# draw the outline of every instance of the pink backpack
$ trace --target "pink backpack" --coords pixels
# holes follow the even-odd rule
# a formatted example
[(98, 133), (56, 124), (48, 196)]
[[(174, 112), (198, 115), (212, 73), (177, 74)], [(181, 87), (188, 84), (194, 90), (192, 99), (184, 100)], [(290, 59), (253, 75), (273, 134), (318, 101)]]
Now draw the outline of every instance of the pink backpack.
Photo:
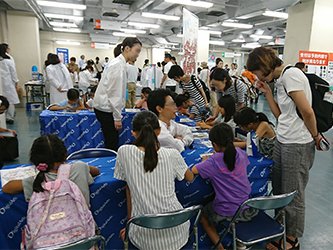
[(21, 250), (26, 245), (27, 249), (34, 249), (66, 244), (91, 236), (95, 235), (95, 225), (93, 217), (80, 190), (76, 184), (69, 180), (71, 165), (65, 164), (60, 166), (56, 180), (52, 182), (48, 181), (42, 185), (45, 190), (44, 192), (34, 192), (31, 197), (28, 208), (27, 217), (27, 224), (24, 229), (22, 236)]

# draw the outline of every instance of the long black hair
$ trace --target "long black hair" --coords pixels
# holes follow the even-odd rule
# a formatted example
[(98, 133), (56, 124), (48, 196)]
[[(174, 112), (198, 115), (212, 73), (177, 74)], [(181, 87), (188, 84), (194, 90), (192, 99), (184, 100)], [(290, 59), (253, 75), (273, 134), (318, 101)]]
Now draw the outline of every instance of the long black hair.
[(234, 135), (231, 127), (226, 123), (221, 123), (213, 126), (214, 127), (210, 130), (209, 137), (210, 141), (214, 142), (217, 146), (221, 147), (225, 147), (224, 156), (223, 160), (227, 166), (229, 171), (233, 171), (235, 167), (236, 155), (236, 150), (233, 143)]
[(114, 50), (114, 57), (116, 57), (120, 55), (124, 50), (126, 46), (129, 46), (131, 48), (136, 44), (140, 44), (142, 47), (142, 43), (141, 43), (138, 38), (134, 37), (126, 37), (123, 41), (123, 42), (117, 45)]
[(263, 113), (256, 113), (252, 108), (248, 107), (244, 107), (242, 108), (234, 114), (234, 121), (237, 125), (244, 126), (248, 126), (250, 123), (261, 122), (263, 121), (268, 123), (274, 126), (274, 124), (268, 120), (267, 116)]
[(67, 154), (67, 149), (65, 146), (63, 141), (57, 136), (53, 134), (48, 134), (50, 135), (45, 135), (38, 138), (34, 141), (30, 151), (30, 160), (36, 167), (40, 164), (46, 164), (48, 168), (44, 171), (40, 171), (36, 177), (33, 184), (33, 192), (43, 192), (44, 190), (41, 184), (46, 181), (45, 174), (46, 172), (51, 171), (55, 163), (64, 162), (66, 158)]
[(55, 65), (59, 63), (60, 63), (60, 62), (59, 58), (57, 54), (52, 54), (50, 55), (49, 64)]
[(153, 112), (149, 111), (141, 111), (135, 115), (132, 121), (132, 125), (133, 131), (138, 132), (138, 135), (133, 144), (137, 146), (141, 146), (145, 148), (144, 164), (144, 168), (145, 172), (152, 172), (156, 167), (158, 162), (158, 158), (156, 146), (160, 147), (154, 130), (161, 128), (159, 124), (158, 118)]
[(45, 62), (45, 69), (49, 64), (50, 66), (50, 62), (52, 53), (48, 53), (47, 58), (47, 60)]
[(4, 59), (10, 59), (10, 58), (6, 53), (8, 46), (8, 44), (2, 43), (4, 44), (0, 44), (0, 57), (2, 57)]
[(227, 95), (221, 96), (219, 100), (218, 99), (218, 104), (222, 109), (223, 107), (225, 111), (224, 120), (225, 122), (229, 122), (229, 120), (233, 119), (233, 117), (235, 113), (235, 102), (234, 98), (230, 95), (229, 94)]
[(226, 78), (226, 85), (224, 89), (225, 92), (232, 84), (232, 81), (228, 73), (228, 72), (223, 69), (219, 68), (215, 68), (211, 74), (210, 77), (211, 80), (224, 81)]

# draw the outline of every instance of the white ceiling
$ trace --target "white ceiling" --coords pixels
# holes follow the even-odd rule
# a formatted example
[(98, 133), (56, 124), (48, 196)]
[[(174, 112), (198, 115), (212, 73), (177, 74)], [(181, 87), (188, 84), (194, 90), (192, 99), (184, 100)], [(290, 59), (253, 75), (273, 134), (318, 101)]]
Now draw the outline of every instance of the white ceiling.
[[(137, 34), (137, 36), (144, 44), (155, 47), (164, 46), (163, 41), (177, 43), (176, 47), (181, 47), (182, 38), (176, 36), (182, 32), (182, 18), (178, 21), (169, 21), (142, 17), (140, 12), (148, 12), (172, 15), (182, 17), (182, 11), (183, 5), (168, 3), (163, 0), (55, 0), (61, 2), (79, 4), (83, 4), (87, 6), (86, 10), (78, 10), (39, 6), (35, 0), (0, 0), (0, 9), (8, 9), (35, 12), (38, 16), (40, 20), (40, 30), (52, 31), (52, 27), (48, 23), (52, 21), (75, 22), (82, 31), (81, 33), (89, 34), (92, 42), (117, 43), (120, 38), (111, 34), (121, 28), (126, 28), (137, 29), (132, 26), (128, 26), (128, 22), (139, 22), (160, 24), (160, 28), (156, 29), (145, 29), (146, 34)], [(275, 38), (285, 38), (286, 21), (288, 20), (264, 16), (262, 14), (265, 10), (280, 11), (287, 12), (287, 8), (299, 2), (299, 0), (209, 0), (205, 2), (214, 3), (213, 7), (209, 9), (188, 6), (184, 6), (199, 17), (199, 27), (209, 27), (210, 30), (221, 31), (222, 35), (211, 35), (210, 40), (225, 41), (225, 48), (235, 49), (239, 49), (241, 44), (230, 41), (242, 35), (247, 43), (258, 42), (261, 44), (266, 44), (275, 40)], [(221, 26), (221, 23), (226, 20), (234, 20), (242, 23), (253, 24), (253, 28), (248, 30), (231, 28)], [(45, 18), (44, 13), (49, 13), (80, 16), (84, 17), (84, 21), (77, 21)], [(112, 30), (95, 30), (95, 19), (110, 21), (112, 22)], [(271, 40), (258, 40), (248, 37), (255, 33), (274, 36)], [(120, 15), (117, 17), (106, 17), (102, 16), (102, 12), (116, 12)], [(257, 15), (248, 19), (237, 19), (237, 17), (253, 13)], [(225, 13), (219, 16), (213, 16), (208, 14), (213, 11), (217, 11)], [(216, 45), (210, 45), (212, 50)]]

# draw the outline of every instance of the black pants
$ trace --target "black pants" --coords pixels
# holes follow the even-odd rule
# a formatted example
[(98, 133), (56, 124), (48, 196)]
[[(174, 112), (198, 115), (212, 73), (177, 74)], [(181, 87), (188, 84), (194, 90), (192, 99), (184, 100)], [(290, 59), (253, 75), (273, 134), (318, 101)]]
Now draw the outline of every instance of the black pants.
[(118, 150), (119, 138), (119, 132), (115, 129), (114, 122), (113, 113), (109, 113), (94, 109), (94, 111), (96, 115), (97, 120), (100, 122), (102, 131), (103, 132), (105, 148), (110, 149), (117, 151)]
[(166, 89), (168, 89), (173, 92), (175, 92), (176, 88), (176, 86), (166, 86)]

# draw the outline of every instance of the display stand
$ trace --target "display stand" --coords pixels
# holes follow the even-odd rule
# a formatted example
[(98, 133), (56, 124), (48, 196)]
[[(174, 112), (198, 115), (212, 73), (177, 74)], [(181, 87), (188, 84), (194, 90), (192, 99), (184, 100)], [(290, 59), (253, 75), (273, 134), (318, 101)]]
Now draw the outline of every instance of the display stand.
[[(26, 110), (43, 109), (45, 109), (46, 99), (47, 97), (45, 91), (45, 85), (40, 83), (39, 81), (29, 81), (25, 83), (26, 99)], [(36, 104), (38, 105), (33, 105)]]

